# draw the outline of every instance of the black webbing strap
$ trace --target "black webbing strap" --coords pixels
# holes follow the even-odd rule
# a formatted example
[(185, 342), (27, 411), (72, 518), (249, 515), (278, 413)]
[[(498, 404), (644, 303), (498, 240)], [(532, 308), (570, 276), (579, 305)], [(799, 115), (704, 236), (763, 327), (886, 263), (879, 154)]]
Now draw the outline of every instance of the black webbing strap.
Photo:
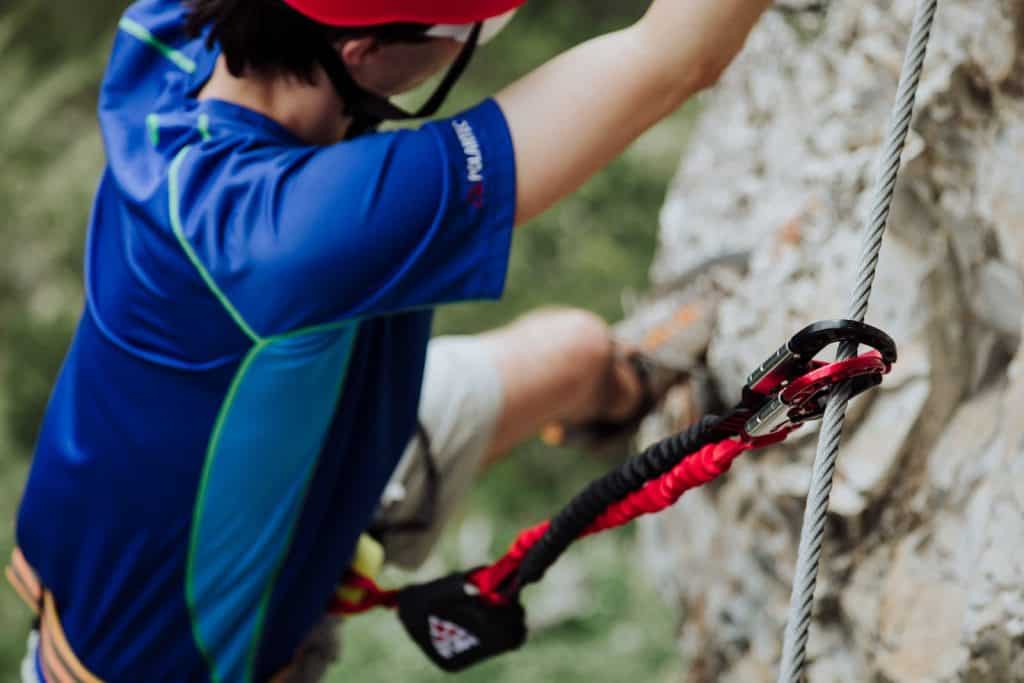
[(386, 98), (370, 92), (356, 82), (330, 40), (325, 40), (318, 51), (318, 59), (346, 107), (345, 113), (353, 119), (346, 138), (351, 139), (376, 129), (385, 120), (406, 120), (429, 117), (437, 112), (470, 63), (477, 47), (483, 24), (476, 23), (462, 50), (450, 67), (435, 91), (421, 107), (414, 112), (405, 111)]

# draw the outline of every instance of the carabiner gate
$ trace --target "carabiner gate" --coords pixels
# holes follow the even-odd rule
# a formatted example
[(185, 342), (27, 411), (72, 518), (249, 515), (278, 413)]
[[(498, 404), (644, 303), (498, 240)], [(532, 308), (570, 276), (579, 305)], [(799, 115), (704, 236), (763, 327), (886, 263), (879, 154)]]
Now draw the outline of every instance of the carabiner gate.
[[(881, 383), (882, 376), (888, 373), (897, 358), (896, 345), (890, 336), (877, 328), (853, 320), (831, 320), (814, 323), (800, 331), (756, 369), (748, 378), (746, 389), (770, 399), (744, 424), (743, 435), (749, 439), (763, 438), (782, 431), (791, 431), (805, 422), (818, 419), (823, 415), (829, 393), (834, 386), (845, 381), (853, 381), (851, 398)], [(872, 350), (859, 356), (830, 363), (815, 361), (814, 357), (829, 345), (845, 342), (870, 346)]]

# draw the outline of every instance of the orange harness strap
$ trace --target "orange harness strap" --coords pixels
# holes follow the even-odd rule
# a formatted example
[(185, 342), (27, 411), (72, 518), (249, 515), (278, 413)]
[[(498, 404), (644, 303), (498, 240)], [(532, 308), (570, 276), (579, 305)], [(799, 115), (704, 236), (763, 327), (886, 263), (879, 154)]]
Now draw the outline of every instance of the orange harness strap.
[(75, 654), (69, 645), (59, 618), (56, 603), (52, 593), (46, 590), (20, 550), (16, 547), (12, 553), (11, 561), (5, 571), (6, 577), (19, 595), (39, 618), (39, 656), (44, 676), (49, 683), (103, 683), (98, 677), (88, 671)]

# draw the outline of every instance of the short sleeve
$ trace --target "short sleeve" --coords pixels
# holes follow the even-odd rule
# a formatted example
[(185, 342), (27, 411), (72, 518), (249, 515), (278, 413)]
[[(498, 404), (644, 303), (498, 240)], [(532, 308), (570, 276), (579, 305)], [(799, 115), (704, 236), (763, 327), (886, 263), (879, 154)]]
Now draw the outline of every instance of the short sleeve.
[(460, 115), (428, 124), (420, 129), (384, 133), (308, 152), (285, 162), (263, 190), (262, 226), (240, 225), (249, 262), (243, 278), (233, 278), (229, 297), (262, 334), (275, 334), (340, 320), (373, 317), (461, 301), (498, 298), (502, 295), (507, 271), (516, 200), (514, 150), (504, 116), (495, 101), (488, 101)]

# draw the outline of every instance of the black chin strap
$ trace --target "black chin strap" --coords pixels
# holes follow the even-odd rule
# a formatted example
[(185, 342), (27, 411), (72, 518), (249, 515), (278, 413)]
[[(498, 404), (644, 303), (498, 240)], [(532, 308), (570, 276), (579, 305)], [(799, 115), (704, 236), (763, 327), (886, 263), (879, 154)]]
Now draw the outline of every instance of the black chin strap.
[(384, 120), (407, 120), (432, 116), (439, 110), (454, 86), (470, 63), (480, 38), (482, 23), (476, 23), (462, 50), (430, 98), (416, 112), (408, 112), (395, 105), (385, 98), (368, 91), (356, 83), (331, 42), (325, 41), (319, 55), (320, 62), (334, 87), (345, 104), (345, 114), (353, 119), (345, 139), (351, 139), (376, 129)]

